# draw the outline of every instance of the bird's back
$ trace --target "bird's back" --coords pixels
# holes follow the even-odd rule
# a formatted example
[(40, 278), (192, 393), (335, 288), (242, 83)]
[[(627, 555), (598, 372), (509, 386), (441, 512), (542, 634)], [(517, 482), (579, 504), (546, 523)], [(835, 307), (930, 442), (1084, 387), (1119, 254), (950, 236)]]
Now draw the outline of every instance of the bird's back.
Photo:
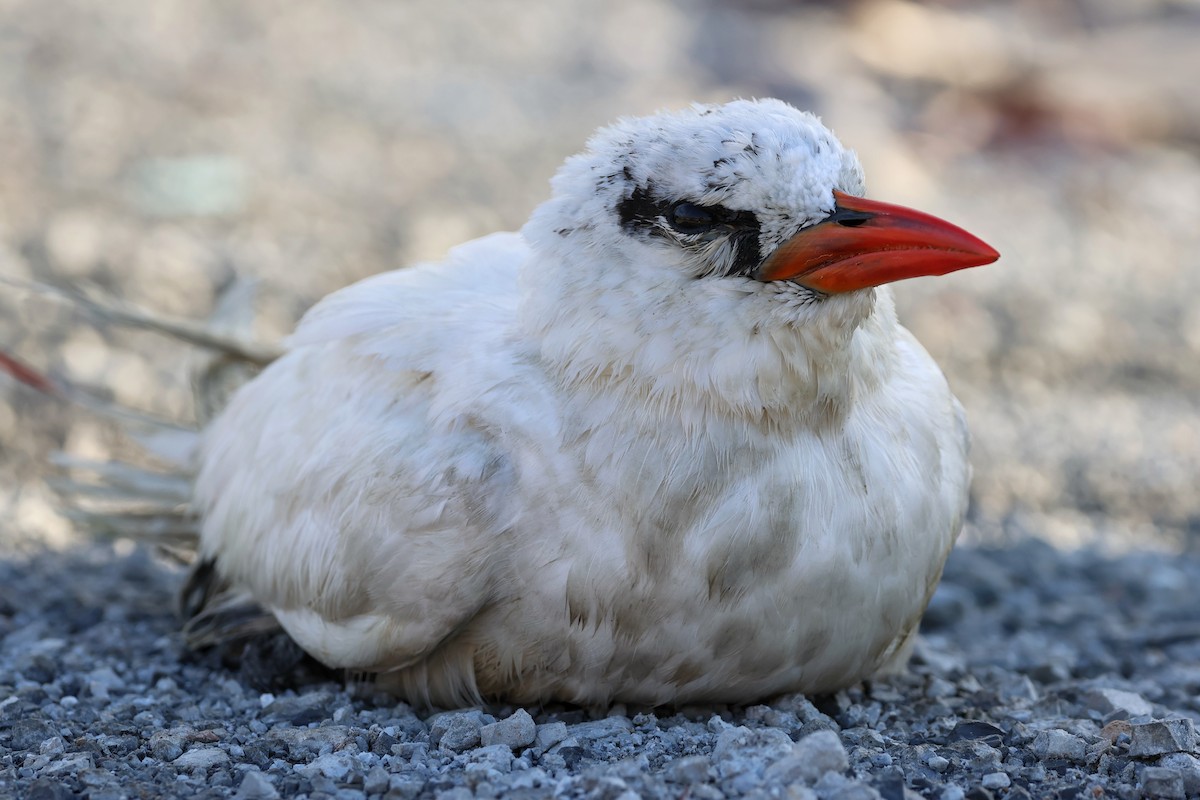
[(524, 246), (514, 235), (497, 235), (465, 245), (440, 264), (375, 276), (327, 298), (308, 314), (289, 343), (289, 351), (239, 392), (206, 432), (194, 498), (204, 517), (199, 555), (214, 562), (224, 582), (246, 591), (272, 612), (299, 644), (328, 665), (387, 670), (419, 661), (488, 601), (501, 566), (494, 557), (496, 539), (505, 535), (512, 498), (513, 470), (510, 454), (495, 445), (495, 426), (505, 421), (478, 412), (490, 404), (508, 407), (514, 417), (536, 413), (537, 381), (523, 377), (509, 332), (516, 303), (515, 270)]

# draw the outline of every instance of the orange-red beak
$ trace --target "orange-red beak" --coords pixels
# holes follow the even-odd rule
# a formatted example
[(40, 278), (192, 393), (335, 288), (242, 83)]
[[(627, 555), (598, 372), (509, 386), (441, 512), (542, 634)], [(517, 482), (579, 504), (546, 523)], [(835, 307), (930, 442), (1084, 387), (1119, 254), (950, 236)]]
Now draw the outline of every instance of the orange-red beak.
[(755, 270), (752, 276), (761, 281), (790, 280), (825, 293), (847, 292), (912, 277), (943, 274), (970, 267), (993, 263), (1000, 254), (981, 240), (958, 227), (931, 215), (903, 207), (853, 196), (834, 190), (835, 210), (826, 219), (797, 233), (786, 241)]

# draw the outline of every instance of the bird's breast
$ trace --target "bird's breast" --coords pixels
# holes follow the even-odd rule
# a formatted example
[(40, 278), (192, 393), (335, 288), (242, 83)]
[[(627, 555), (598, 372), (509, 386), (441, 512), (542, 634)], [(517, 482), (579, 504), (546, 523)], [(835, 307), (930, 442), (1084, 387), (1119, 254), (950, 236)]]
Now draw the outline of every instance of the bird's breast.
[(567, 447), (560, 497), (571, 499), (554, 509), (530, 509), (531, 523), (547, 531), (535, 557), (515, 562), (537, 564), (535, 573), (522, 577), (523, 603), (537, 608), (536, 618), (555, 622), (557, 629), (548, 639), (564, 643), (547, 661), (564, 682), (559, 694), (584, 702), (605, 702), (609, 695), (655, 703), (667, 698), (730, 701), (730, 687), (749, 698), (787, 690), (808, 691), (846, 684), (847, 675), (868, 676), (900, 634), (911, 628), (923, 609), (957, 529), (965, 480), (945, 473), (944, 447), (932, 430), (899, 417), (889, 431), (880, 431), (872, 419), (852, 419), (838, 433), (805, 432), (785, 440), (767, 432), (711, 426), (699, 437), (661, 419), (651, 430), (630, 431), (622, 420), (580, 431)]

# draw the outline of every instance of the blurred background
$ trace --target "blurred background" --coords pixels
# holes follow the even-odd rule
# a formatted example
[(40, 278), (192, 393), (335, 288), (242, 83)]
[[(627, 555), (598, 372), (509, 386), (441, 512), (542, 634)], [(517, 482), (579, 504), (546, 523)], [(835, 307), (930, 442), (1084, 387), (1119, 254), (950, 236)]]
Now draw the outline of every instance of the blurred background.
[[(0, 282), (0, 348), (133, 407), (184, 420), (194, 419), (188, 348), (158, 336), (96, 323), (72, 305), (15, 287), (11, 280), (94, 285), (157, 312), (204, 320), (234, 275), (259, 279), (257, 335), (276, 340), (316, 298), (357, 278), (441, 254), (468, 238), (518, 226), (547, 194), (547, 179), (596, 127), (617, 118), (700, 101), (773, 95), (818, 113), (865, 162), (872, 196), (946, 216), (1000, 248), (1004, 258), (995, 266), (896, 286), (902, 317), (940, 363), (971, 416), (976, 472), (969, 540), (992, 542), (1033, 535), (1063, 546), (1196, 550), (1200, 544), (1200, 196), (1200, 5), (1194, 0), (999, 0), (995, 2), (622, 0), (437, 0), (154, 0), (0, 0)], [(0, 378), (0, 553), (78, 542), (46, 483), (49, 453), (60, 448), (89, 459), (128, 451), (114, 427)]]

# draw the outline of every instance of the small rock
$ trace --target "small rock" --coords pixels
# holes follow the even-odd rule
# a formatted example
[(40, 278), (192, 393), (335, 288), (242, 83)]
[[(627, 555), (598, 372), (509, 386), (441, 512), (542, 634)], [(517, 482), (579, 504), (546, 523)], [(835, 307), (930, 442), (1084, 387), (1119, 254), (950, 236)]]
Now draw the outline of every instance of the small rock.
[(78, 796), (69, 787), (60, 781), (44, 778), (40, 778), (30, 783), (24, 796), (28, 800), (73, 800)]
[(354, 767), (349, 754), (342, 752), (336, 753), (327, 753), (319, 756), (308, 764), (297, 768), (297, 771), (311, 778), (314, 774), (318, 773), (334, 781), (343, 781)]
[(1005, 772), (993, 772), (983, 776), (981, 783), (984, 788), (992, 790), (1007, 788), (1011, 785), (1011, 779)]
[(280, 795), (268, 777), (258, 770), (248, 770), (243, 778), (239, 788), (234, 796), (234, 800), (276, 800)]
[(484, 726), (480, 729), (480, 735), (481, 743), (485, 746), (500, 744), (507, 745), (512, 751), (529, 746), (536, 741), (537, 727), (531, 716), (523, 709), (518, 709), (514, 714), (503, 720)]
[[(784, 731), (768, 728), (756, 729), (729, 726), (720, 731), (713, 749), (712, 757), (720, 783), (720, 788), (726, 796), (743, 796), (756, 790), (766, 777), (766, 770), (772, 764), (788, 757), (796, 746)], [(709, 729), (716, 727), (710, 719)]]
[(340, 749), (353, 739), (350, 730), (343, 726), (326, 725), (314, 728), (306, 728), (277, 727), (270, 729), (263, 738), (266, 746), (281, 746), (287, 749), (289, 759), (294, 762), (305, 761), (315, 755)]
[(963, 740), (950, 745), (950, 749), (962, 758), (968, 768), (975, 773), (984, 774), (1000, 770), (1003, 756), (997, 741), (997, 747), (993, 747), (982, 740)]
[(60, 755), (66, 752), (66, 745), (64, 739), (60, 736), (55, 735), (49, 738), (40, 743), (39, 748), (39, 753), (43, 755), (49, 755), (51, 756)]
[(472, 712), (453, 712), (439, 715), (437, 719), (431, 726), (431, 742), (435, 742), (440, 749), (461, 752), (479, 745), (481, 740), (480, 735), (483, 724), (479, 711)]
[(545, 751), (566, 739), (568, 735), (568, 729), (566, 724), (562, 722), (545, 723), (538, 726), (535, 738), (535, 744), (538, 749)]
[(914, 663), (927, 665), (935, 672), (951, 679), (956, 678), (966, 670), (966, 660), (961, 654), (939, 649), (934, 645), (931, 638), (917, 637), (914, 645), (912, 658)]
[(1059, 729), (1051, 729), (1040, 732), (1035, 738), (1031, 745), (1031, 750), (1041, 758), (1060, 758), (1078, 762), (1085, 761), (1087, 749), (1085, 740)]
[(393, 736), (381, 730), (377, 735), (370, 739), (369, 750), (376, 755), (390, 755), (392, 752), (392, 747), (398, 743), (398, 740)]
[(997, 693), (1001, 701), (1005, 703), (1019, 703), (1023, 701), (1033, 702), (1037, 700), (1039, 696), (1038, 691), (1028, 676), (1023, 674), (1010, 674), (1007, 679), (1002, 681), (997, 688)]
[(60, 776), (77, 774), (92, 767), (92, 756), (88, 753), (76, 753), (65, 756), (59, 760), (48, 765), (42, 772), (42, 776)]
[(633, 730), (633, 722), (626, 717), (609, 717), (604, 719), (581, 723), (569, 726), (569, 735), (581, 741), (592, 741), (625, 734)]
[(513, 756), (511, 749), (506, 744), (492, 744), (494, 745), (483, 746), (471, 752), (467, 757), (468, 768), (473, 767), (477, 769), (490, 770), (500, 773), (510, 772), (512, 768)]
[(943, 756), (935, 754), (928, 757), (926, 762), (930, 769), (936, 772), (941, 773), (945, 772), (950, 766), (950, 760)]
[(957, 724), (947, 739), (948, 743), (959, 741), (978, 740), (997, 748), (1003, 742), (1004, 730), (992, 724), (980, 721), (965, 721)]
[(1163, 757), (1158, 761), (1158, 766), (1172, 769), (1176, 771), (1182, 776), (1185, 794), (1191, 796), (1200, 797), (1200, 759), (1192, 755), (1183, 753), (1175, 753)]
[(1177, 771), (1166, 767), (1146, 767), (1143, 773), (1142, 782), (1142, 789), (1145, 797), (1152, 798), (1162, 798), (1166, 800), (1182, 800), (1186, 799), (1183, 776)]
[(1032, 680), (1044, 684), (1052, 684), (1062, 682), (1070, 679), (1072, 674), (1069, 665), (1057, 659), (1054, 659), (1028, 668), (1027, 673)]
[(669, 782), (687, 785), (701, 783), (709, 780), (712, 776), (709, 759), (703, 756), (696, 755), (679, 758), (665, 765), (663, 772), (664, 779)]
[(811, 784), (830, 772), (839, 773), (844, 772), (849, 766), (848, 754), (838, 735), (831, 730), (822, 730), (808, 735), (793, 745), (791, 753), (768, 767), (764, 775), (768, 782), (791, 783), (801, 781)]
[(365, 777), (363, 787), (364, 791), (368, 794), (381, 794), (389, 789), (390, 776), (387, 771), (380, 765), (376, 764), (369, 771)]
[(718, 762), (734, 759), (752, 758), (760, 762), (772, 762), (791, 754), (796, 746), (785, 732), (770, 728), (751, 729), (743, 726), (726, 728), (719, 734), (713, 749), (713, 760)]
[(815, 707), (811, 701), (804, 695), (790, 695), (782, 698), (775, 704), (775, 708), (781, 712), (794, 714), (803, 725), (812, 725), (832, 730), (838, 730), (838, 725), (834, 720)]
[(817, 795), (826, 797), (830, 800), (882, 800), (882, 796), (875, 788), (860, 782), (851, 782), (828, 793)]
[(11, 750), (28, 750), (40, 746), (42, 742), (58, 734), (57, 728), (45, 720), (35, 719), (22, 719), (14, 722), (9, 732), (11, 739)]
[(307, 693), (297, 697), (287, 697), (275, 699), (263, 709), (262, 720), (269, 724), (287, 722), (295, 726), (302, 726), (325, 720), (329, 715), (328, 707), (334, 699), (329, 692), (318, 691)]
[(1197, 744), (1195, 728), (1191, 719), (1170, 719), (1132, 725), (1130, 731), (1131, 739), (1129, 755), (1133, 757), (1152, 757), (1177, 752), (1189, 752), (1195, 749)]
[(1104, 715), (1120, 714), (1130, 717), (1149, 715), (1153, 713), (1153, 706), (1141, 696), (1132, 692), (1111, 688), (1096, 688), (1086, 693), (1083, 700), (1087, 707)]
[(181, 755), (191, 733), (191, 728), (158, 731), (151, 735), (149, 743), (151, 753), (153, 757), (159, 760), (169, 762), (173, 761)]
[(125, 681), (121, 678), (109, 667), (101, 667), (88, 674), (89, 691), (96, 697), (107, 698), (111, 690), (121, 690), (125, 688)]
[(184, 753), (172, 761), (173, 766), (180, 769), (207, 770), (214, 767), (228, 765), (230, 760), (228, 754), (222, 749), (215, 747), (205, 747), (191, 750)]

